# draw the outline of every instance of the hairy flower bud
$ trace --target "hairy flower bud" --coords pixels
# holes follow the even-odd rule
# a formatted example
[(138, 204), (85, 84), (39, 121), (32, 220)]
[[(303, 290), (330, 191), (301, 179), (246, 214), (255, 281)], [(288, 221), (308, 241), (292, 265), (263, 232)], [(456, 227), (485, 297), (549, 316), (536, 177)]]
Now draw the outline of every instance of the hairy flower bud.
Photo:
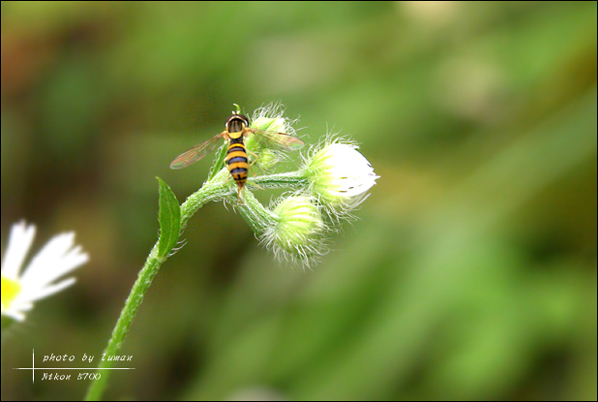
[(322, 237), (325, 227), (321, 214), (313, 198), (306, 196), (291, 196), (281, 200), (272, 210), (275, 222), (262, 234), (262, 241), (267, 247), (272, 248), (277, 257), (293, 261), (300, 261), (308, 266), (311, 259), (318, 255), (323, 254), (323, 244)]
[(282, 106), (278, 104), (270, 104), (255, 111), (251, 124), (251, 128), (262, 132), (262, 135), (250, 135), (245, 142), (248, 151), (257, 157), (257, 162), (260, 168), (267, 171), (274, 168), (280, 162), (285, 159), (284, 148), (279, 148), (275, 142), (266, 140), (266, 139), (274, 137), (279, 133), (283, 133), (291, 136), (295, 136), (295, 131), (290, 124), (293, 122), (283, 116)]
[(333, 142), (316, 151), (313, 155), (306, 160), (304, 168), (304, 175), (310, 183), (310, 190), (323, 204), (333, 207), (354, 207), (364, 200), (367, 192), (376, 182), (377, 176), (368, 160), (358, 151), (358, 147), (351, 144), (339, 142)]

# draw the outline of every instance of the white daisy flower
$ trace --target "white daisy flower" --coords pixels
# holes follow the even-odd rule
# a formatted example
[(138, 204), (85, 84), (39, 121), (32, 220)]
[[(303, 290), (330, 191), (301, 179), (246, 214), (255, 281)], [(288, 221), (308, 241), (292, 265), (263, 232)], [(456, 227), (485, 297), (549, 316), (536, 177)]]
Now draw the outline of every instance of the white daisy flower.
[(24, 221), (12, 226), (7, 248), (1, 266), (1, 315), (23, 322), (27, 312), (31, 310), (34, 302), (59, 292), (75, 283), (75, 278), (58, 280), (62, 277), (88, 261), (88, 255), (82, 251), (81, 247), (74, 245), (75, 233), (66, 233), (55, 236), (48, 242), (36, 256), (32, 258), (26, 269), (22, 270), (25, 259), (33, 241), (36, 229), (34, 225), (27, 225)]
[(323, 147), (306, 160), (304, 168), (305, 176), (310, 183), (312, 193), (318, 197), (322, 203), (334, 207), (355, 207), (366, 198), (367, 191), (376, 184), (377, 177), (371, 164), (358, 150), (357, 146), (349, 143), (337, 142), (332, 142)]

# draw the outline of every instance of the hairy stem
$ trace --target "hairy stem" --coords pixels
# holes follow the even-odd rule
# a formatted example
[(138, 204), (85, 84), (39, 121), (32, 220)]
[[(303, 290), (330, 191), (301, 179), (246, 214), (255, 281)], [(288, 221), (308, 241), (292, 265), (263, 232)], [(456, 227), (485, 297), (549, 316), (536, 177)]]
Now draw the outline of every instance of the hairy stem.
[[(122, 311), (113, 331), (111, 338), (104, 352), (105, 356), (113, 356), (118, 355), (134, 319), (153, 280), (158, 273), (162, 264), (167, 260), (169, 256), (158, 258), (158, 243), (156, 243), (141, 270)], [(231, 194), (231, 185), (225, 182), (213, 181), (207, 183), (199, 190), (188, 198), (181, 206), (181, 228), (185, 227), (192, 216), (207, 202), (219, 200)], [(113, 362), (104, 360), (98, 368), (102, 375), (100, 380), (92, 382), (86, 397), (87, 401), (96, 401), (101, 399), (110, 375)]]

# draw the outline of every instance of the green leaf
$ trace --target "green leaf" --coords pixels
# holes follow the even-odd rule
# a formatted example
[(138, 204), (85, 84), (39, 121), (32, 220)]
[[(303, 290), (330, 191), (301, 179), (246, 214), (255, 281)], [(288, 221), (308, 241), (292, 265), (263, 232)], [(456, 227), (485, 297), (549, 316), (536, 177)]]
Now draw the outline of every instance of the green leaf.
[(221, 169), (225, 167), (224, 162), (227, 152), (228, 148), (226, 143), (219, 148), (217, 155), (208, 177), (208, 181), (211, 181)]
[(180, 233), (181, 225), (180, 221), (181, 213), (179, 204), (175, 195), (169, 186), (161, 179), (157, 178), (160, 184), (159, 197), (159, 202), (160, 206), (159, 210), (160, 236), (158, 248), (158, 258), (161, 259), (167, 257), (177, 243)]

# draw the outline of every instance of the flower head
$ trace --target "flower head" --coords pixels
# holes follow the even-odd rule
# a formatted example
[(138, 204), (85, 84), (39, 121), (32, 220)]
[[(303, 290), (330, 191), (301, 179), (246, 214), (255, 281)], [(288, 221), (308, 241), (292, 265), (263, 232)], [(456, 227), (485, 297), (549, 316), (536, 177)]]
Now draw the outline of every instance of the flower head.
[[(258, 130), (263, 134), (258, 136), (254, 135), (248, 137), (246, 141), (247, 149), (258, 156), (258, 163), (261, 169), (268, 170), (272, 169), (280, 162), (285, 159), (286, 154), (282, 151), (288, 150), (286, 146), (281, 147), (275, 140), (277, 133), (284, 133), (294, 138), (296, 133), (292, 125), (295, 122), (285, 117), (282, 105), (277, 103), (272, 103), (256, 110), (252, 119), (251, 128)], [(299, 149), (301, 142), (297, 142), (290, 147), (292, 149)]]
[(376, 183), (377, 176), (368, 160), (358, 151), (358, 147), (352, 144), (338, 141), (334, 141), (318, 149), (305, 161), (304, 174), (310, 184), (310, 190), (324, 205), (332, 207), (355, 207), (365, 199), (367, 191)]
[(292, 126), (296, 120), (292, 120), (284, 116), (284, 107), (279, 103), (271, 103), (261, 107), (254, 112), (252, 119), (251, 127), (254, 128), (265, 131), (280, 132), (295, 136), (296, 132)]
[(88, 257), (79, 246), (74, 245), (74, 233), (67, 233), (54, 236), (32, 260), (23, 272), (22, 267), (35, 235), (35, 226), (22, 222), (12, 226), (9, 241), (1, 267), (1, 314), (19, 321), (25, 320), (26, 312), (32, 309), (34, 302), (59, 292), (76, 282), (74, 278), (57, 280), (88, 261)]
[(269, 248), (273, 249), (276, 256), (282, 259), (293, 261), (301, 261), (304, 265), (309, 266), (310, 261), (318, 255), (323, 254), (323, 246), (322, 235), (325, 229), (325, 225), (320, 212), (313, 197), (305, 196), (289, 196), (280, 200), (272, 209), (274, 223), (266, 229), (261, 238), (263, 243)]

